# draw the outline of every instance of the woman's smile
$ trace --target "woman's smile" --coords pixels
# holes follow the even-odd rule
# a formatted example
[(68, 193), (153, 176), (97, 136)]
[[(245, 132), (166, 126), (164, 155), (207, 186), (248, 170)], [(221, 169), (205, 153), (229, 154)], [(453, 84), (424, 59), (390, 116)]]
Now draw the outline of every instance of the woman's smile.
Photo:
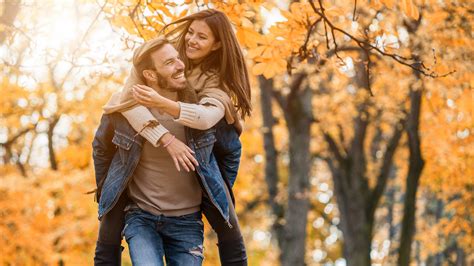
[(207, 23), (201, 20), (196, 20), (191, 23), (185, 36), (186, 50), (186, 56), (193, 61), (199, 61), (208, 56), (212, 52), (220, 48), (220, 43), (216, 40), (214, 35), (212, 31), (207, 24)]

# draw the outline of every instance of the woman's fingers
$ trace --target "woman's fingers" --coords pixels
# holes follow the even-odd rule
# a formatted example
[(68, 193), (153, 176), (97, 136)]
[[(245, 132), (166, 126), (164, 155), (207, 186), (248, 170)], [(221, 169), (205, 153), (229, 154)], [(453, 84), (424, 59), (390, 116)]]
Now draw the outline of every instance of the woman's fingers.
[(188, 146), (186, 146), (187, 150), (189, 152), (188, 159), (189, 157), (191, 161), (195, 166), (199, 166), (199, 164), (196, 158), (195, 157), (195, 152)]
[(141, 104), (146, 105), (150, 105), (152, 102), (149, 96), (147, 95), (145, 95), (141, 92), (139, 92), (134, 89), (133, 92), (133, 97)]
[(134, 91), (133, 94), (133, 95), (137, 100), (141, 100), (142, 101), (146, 100), (146, 97), (138, 92)]
[(149, 91), (137, 86), (133, 86), (133, 88), (132, 89), (134, 93), (144, 96), (149, 96), (150, 92)]
[(195, 171), (194, 165), (193, 164), (190, 159), (190, 157), (189, 159), (186, 155), (184, 156), (183, 157), (184, 162), (188, 165), (186, 166), (193, 171)]
[(193, 169), (195, 164), (195, 166), (199, 166), (198, 162), (194, 156), (194, 155), (188, 152), (186, 155), (192, 163), (193, 165), (194, 163), (193, 167)]
[(178, 160), (183, 167), (188, 173), (189, 171), (189, 169), (184, 159), (180, 157), (179, 156)]
[(192, 154), (196, 154), (195, 153), (189, 146), (186, 146), (187, 150)]
[(136, 86), (141, 89), (145, 91), (151, 92), (155, 91), (154, 89), (148, 86), (140, 84), (137, 84)]
[(150, 96), (154, 93), (156, 92), (151, 88), (147, 86), (136, 85), (135, 84), (134, 89), (144, 95)]
[(141, 98), (135, 98), (136, 101), (141, 104), (145, 106), (148, 106), (149, 101), (148, 103), (148, 101)]
[(141, 88), (135, 87), (133, 89), (133, 93), (140, 96), (145, 97), (150, 97), (150, 93), (148, 91), (140, 89)]
[(187, 156), (190, 168), (194, 171), (196, 170), (195, 167), (196, 165), (197, 167), (197, 161), (191, 154), (187, 154)]
[(176, 169), (179, 171), (180, 171), (180, 169), (178, 161), (176, 157), (172, 156), (173, 160), (175, 164)]

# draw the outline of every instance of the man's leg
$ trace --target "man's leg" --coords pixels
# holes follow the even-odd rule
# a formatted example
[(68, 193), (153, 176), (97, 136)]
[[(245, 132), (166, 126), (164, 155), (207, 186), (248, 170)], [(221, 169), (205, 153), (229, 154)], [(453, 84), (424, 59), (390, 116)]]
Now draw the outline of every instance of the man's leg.
[(124, 235), (129, 246), (131, 260), (133, 265), (163, 266), (163, 257), (164, 253), (163, 248), (163, 241), (157, 229), (158, 226), (161, 222), (161, 216), (156, 216), (141, 210), (132, 210), (127, 212), (125, 219)]
[(218, 239), (219, 256), (220, 256), (221, 265), (226, 266), (247, 266), (247, 257), (245, 245), (240, 229), (237, 216), (229, 193), (226, 189), (226, 194), (229, 205), (229, 221), (232, 225), (232, 229), (228, 226), (218, 210), (206, 196), (203, 196), (201, 207), (204, 214), (217, 235)]
[(165, 258), (168, 266), (197, 266), (201, 265), (204, 258), (203, 253), (203, 248), (204, 228), (202, 220), (201, 211), (191, 214), (175, 217), (164, 217), (164, 221), (160, 230), (162, 234), (163, 238), (165, 254)]

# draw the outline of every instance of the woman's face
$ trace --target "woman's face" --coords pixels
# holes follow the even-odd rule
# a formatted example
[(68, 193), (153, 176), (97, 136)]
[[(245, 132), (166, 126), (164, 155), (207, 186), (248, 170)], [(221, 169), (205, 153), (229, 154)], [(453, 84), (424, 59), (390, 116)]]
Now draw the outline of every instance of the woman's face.
[(194, 20), (191, 24), (185, 36), (186, 56), (193, 62), (199, 62), (207, 56), (212, 52), (220, 48), (220, 42), (217, 42), (210, 28), (207, 23), (201, 20)]

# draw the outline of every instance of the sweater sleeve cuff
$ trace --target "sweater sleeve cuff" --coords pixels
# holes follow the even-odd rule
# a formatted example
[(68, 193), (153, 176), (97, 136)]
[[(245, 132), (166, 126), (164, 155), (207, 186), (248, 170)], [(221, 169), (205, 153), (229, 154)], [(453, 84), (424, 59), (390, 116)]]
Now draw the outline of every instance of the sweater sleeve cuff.
[(142, 106), (138, 106), (130, 110), (124, 111), (122, 113), (127, 120), (134, 129), (143, 137), (154, 146), (157, 147), (159, 146), (159, 142), (158, 142), (163, 135), (169, 131), (160, 124), (156, 126), (152, 127), (146, 125), (151, 121), (159, 122), (156, 119), (146, 107)]
[(147, 140), (155, 147), (156, 147), (160, 146), (159, 141), (163, 135), (169, 132), (165, 127), (160, 124), (160, 125), (153, 127), (148, 127), (144, 128), (142, 132), (139, 134), (141, 135)]
[(180, 114), (178, 118), (178, 119), (173, 120), (176, 122), (180, 122), (184, 124), (188, 124), (191, 123), (196, 120), (196, 113), (195, 104), (191, 104), (180, 102), (178, 102), (180, 106)]

